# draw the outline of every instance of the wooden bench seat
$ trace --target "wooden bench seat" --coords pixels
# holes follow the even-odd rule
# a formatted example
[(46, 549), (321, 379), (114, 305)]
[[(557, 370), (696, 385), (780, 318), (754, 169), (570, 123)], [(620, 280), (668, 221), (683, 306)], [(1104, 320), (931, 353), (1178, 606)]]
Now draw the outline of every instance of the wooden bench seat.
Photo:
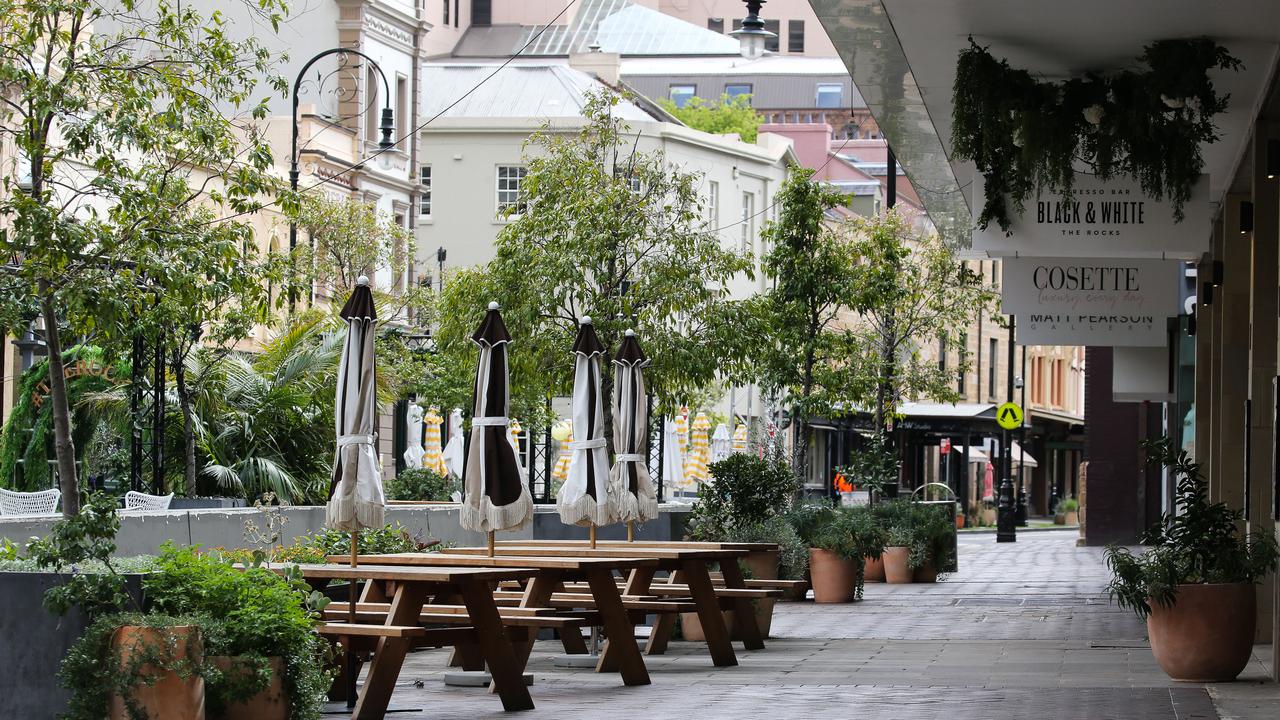
[(409, 638), (424, 637), (427, 633), (427, 629), (420, 626), (393, 626), (385, 625), (327, 622), (315, 628), (318, 633), (327, 637), (376, 637)]
[[(764, 588), (727, 588), (718, 586), (714, 588), (717, 598), (743, 598), (754, 599), (779, 598), (784, 595), (783, 590)], [(669, 597), (673, 596), (688, 597), (691, 591), (687, 585), (681, 584), (655, 583), (648, 587), (650, 595)], [(585, 586), (575, 583), (567, 583), (565, 587), (566, 592), (577, 592), (585, 590)]]

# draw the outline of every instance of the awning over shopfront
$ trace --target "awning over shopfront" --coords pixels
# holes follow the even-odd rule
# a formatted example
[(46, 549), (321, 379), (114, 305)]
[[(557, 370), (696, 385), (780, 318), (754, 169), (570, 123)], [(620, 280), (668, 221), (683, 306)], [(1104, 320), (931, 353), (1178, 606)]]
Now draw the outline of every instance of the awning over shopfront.
[[(1280, 35), (1280, 4), (1272, 0), (1239, 0), (1212, 3), (1199, 0), (1080, 0), (1068, 3), (1046, 0), (810, 0), (813, 7), (935, 224), (962, 250), (970, 248), (969, 232), (975, 175), (972, 163), (951, 160), (952, 89), (958, 55), (971, 37), (999, 57), (1044, 79), (1058, 80), (1127, 67), (1148, 43), (1161, 39), (1209, 36), (1244, 63), (1240, 72), (1216, 71), (1209, 75), (1220, 93), (1231, 95), (1228, 110), (1215, 118), (1220, 141), (1203, 146), (1204, 172), (1210, 176), (1209, 203), (1219, 203), (1243, 158), (1255, 112), (1262, 102), (1275, 66)], [(1160, 250), (1113, 247), (1111, 255), (1161, 256)], [(1059, 254), (1079, 252), (1071, 243), (1056, 249)]]

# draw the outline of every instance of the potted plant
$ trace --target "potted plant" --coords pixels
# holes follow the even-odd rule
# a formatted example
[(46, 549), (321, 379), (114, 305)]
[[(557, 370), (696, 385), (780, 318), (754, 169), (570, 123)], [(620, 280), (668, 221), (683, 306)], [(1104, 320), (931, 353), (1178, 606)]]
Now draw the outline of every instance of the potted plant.
[(865, 579), (865, 558), (879, 556), (885, 547), (886, 533), (872, 516), (869, 508), (864, 506), (834, 508), (822, 516), (811, 537), (810, 566), (815, 603), (840, 603), (862, 598)]
[(454, 492), (460, 489), (456, 481), (427, 468), (407, 468), (385, 483), (386, 498), (391, 501), (450, 502)]
[(1071, 497), (1060, 500), (1056, 509), (1054, 519), (1055, 524), (1068, 525), (1078, 525), (1079, 500)]
[(909, 516), (911, 529), (907, 565), (911, 569), (913, 582), (936, 582), (940, 571), (953, 565), (955, 525), (949, 516), (948, 506), (926, 503), (911, 503)]
[(1256, 583), (1277, 568), (1277, 540), (1267, 533), (1241, 534), (1242, 513), (1223, 504), (1210, 502), (1199, 466), (1166, 438), (1144, 444), (1150, 462), (1162, 463), (1176, 479), (1175, 513), (1166, 513), (1142, 538), (1149, 549), (1138, 555), (1119, 545), (1108, 546), (1105, 557), (1113, 576), (1108, 588), (1111, 598), (1146, 621), (1152, 651), (1159, 665), (1173, 680), (1211, 682), (1233, 680), (1247, 665), (1251, 652), (1256, 620)]
[[(777, 579), (781, 568), (791, 573), (804, 573), (805, 561), (798, 558), (800, 541), (786, 521), (785, 515), (800, 485), (786, 458), (776, 454), (762, 457), (746, 453), (736, 453), (708, 467), (716, 482), (704, 485), (687, 521), (690, 539), (711, 542), (755, 542), (768, 543), (777, 547), (752, 550), (745, 560), (744, 575), (760, 579)], [(769, 599), (756, 603), (757, 622), (766, 638), (775, 602)], [(697, 639), (702, 628), (695, 613), (682, 614), (682, 632), (686, 638)], [(783, 566), (782, 557), (785, 553), (789, 559)]]

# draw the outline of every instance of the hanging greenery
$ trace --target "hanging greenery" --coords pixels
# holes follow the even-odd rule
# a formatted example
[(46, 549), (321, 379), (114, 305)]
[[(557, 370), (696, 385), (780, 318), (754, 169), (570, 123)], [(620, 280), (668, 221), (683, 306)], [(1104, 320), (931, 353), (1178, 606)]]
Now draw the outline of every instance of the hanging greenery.
[[(23, 491), (43, 490), (54, 486), (48, 461), (54, 458), (52, 404), (49, 400), (48, 373), (49, 364), (47, 359), (35, 364), (23, 374), (12, 411), (0, 433), (0, 487)], [(72, 409), (72, 438), (79, 461), (96, 427), (77, 405), (83, 393), (104, 390), (128, 375), (128, 365), (123, 363), (107, 364), (101, 349), (93, 346), (77, 346), (63, 352), (64, 374), (67, 380), (68, 401)]]
[(977, 224), (984, 229), (993, 220), (1007, 233), (1010, 226), (1009, 200), (1020, 213), (1028, 196), (1046, 189), (1069, 195), (1078, 163), (1103, 180), (1126, 175), (1138, 181), (1144, 193), (1156, 199), (1167, 197), (1173, 203), (1175, 220), (1182, 221), (1184, 206), (1203, 169), (1201, 145), (1219, 139), (1212, 119), (1226, 108), (1229, 96), (1217, 94), (1207, 73), (1212, 69), (1238, 70), (1242, 63), (1209, 38), (1158, 41), (1146, 47), (1137, 61), (1146, 69), (1121, 71), (1104, 75), (1093, 73), (1061, 83), (1045, 82), (996, 58), (970, 38), (970, 46), (960, 53), (953, 93), (952, 147), (956, 157), (973, 161), (985, 179), (985, 203)]

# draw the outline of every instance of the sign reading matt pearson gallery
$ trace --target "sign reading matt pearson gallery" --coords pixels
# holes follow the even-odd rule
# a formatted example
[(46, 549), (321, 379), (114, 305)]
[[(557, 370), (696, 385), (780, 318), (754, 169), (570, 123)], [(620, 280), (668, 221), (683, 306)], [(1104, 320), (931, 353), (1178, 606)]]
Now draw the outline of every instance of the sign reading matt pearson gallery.
[(1183, 263), (1169, 260), (1099, 258), (1007, 258), (1002, 263), (1002, 312), (1017, 316), (1017, 342), (1027, 345), (1163, 346), (1167, 343), (1167, 318), (1179, 314), (1179, 279)]
[[(1072, 194), (1048, 192), (1027, 200), (1021, 215), (1011, 203), (1012, 223), (1008, 235), (993, 222), (984, 230), (974, 230), (973, 249), (994, 257), (1029, 256), (1078, 257), (1134, 257), (1194, 260), (1210, 249), (1211, 225), (1208, 176), (1202, 176), (1184, 207), (1184, 218), (1180, 223), (1175, 220), (1172, 203), (1165, 199), (1157, 200), (1143, 194), (1138, 183), (1127, 177), (1117, 177), (1105, 182), (1091, 175), (1076, 173)], [(972, 207), (978, 213), (984, 205), (981, 174), (976, 174)]]

